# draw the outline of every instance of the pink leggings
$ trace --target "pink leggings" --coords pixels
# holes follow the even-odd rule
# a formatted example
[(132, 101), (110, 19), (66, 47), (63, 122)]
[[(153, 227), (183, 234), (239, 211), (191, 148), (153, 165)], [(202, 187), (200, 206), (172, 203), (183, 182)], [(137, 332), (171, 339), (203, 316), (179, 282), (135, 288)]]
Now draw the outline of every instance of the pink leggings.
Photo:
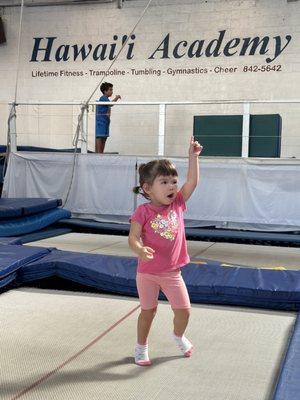
[(158, 304), (158, 298), (160, 289), (164, 293), (171, 305), (172, 309), (187, 309), (191, 307), (189, 297), (185, 283), (181, 275), (180, 269), (172, 272), (157, 275), (141, 273), (137, 273), (137, 279), (136, 277), (137, 286), (141, 307), (144, 310), (148, 310), (156, 308)]

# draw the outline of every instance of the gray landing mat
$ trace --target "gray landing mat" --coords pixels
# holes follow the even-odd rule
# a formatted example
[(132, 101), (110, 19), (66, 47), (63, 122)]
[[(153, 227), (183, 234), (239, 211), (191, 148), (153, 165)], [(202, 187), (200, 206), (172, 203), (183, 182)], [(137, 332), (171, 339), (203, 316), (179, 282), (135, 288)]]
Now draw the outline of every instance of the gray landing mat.
[[(283, 267), (287, 269), (300, 270), (299, 249), (295, 248), (268, 246), (260, 246), (226, 243), (215, 243), (196, 241), (188, 241), (188, 252), (191, 257), (196, 258), (212, 260), (243, 266), (248, 266), (262, 268), (272, 268)], [(61, 250), (125, 256), (136, 256), (128, 247), (128, 237), (111, 235), (88, 234), (72, 232), (67, 234), (33, 242), (26, 244), (30, 246), (55, 247)]]
[(182, 358), (171, 337), (172, 323), (172, 311), (167, 303), (160, 303), (149, 340), (150, 353), (153, 363), (152, 367), (138, 367), (133, 362), (133, 349), (135, 340), (138, 300), (115, 296), (22, 288), (4, 293), (0, 296), (1, 316), (0, 342), (1, 388), (1, 400), (23, 399), (28, 400), (70, 400), (97, 399), (114, 400), (118, 399), (143, 400), (157, 399), (168, 400), (182, 399), (189, 400), (201, 399), (210, 400), (271, 400), (281, 360), (286, 348), (288, 336), (296, 318), (294, 313), (212, 306), (194, 305), (187, 335), (196, 347), (191, 359)]

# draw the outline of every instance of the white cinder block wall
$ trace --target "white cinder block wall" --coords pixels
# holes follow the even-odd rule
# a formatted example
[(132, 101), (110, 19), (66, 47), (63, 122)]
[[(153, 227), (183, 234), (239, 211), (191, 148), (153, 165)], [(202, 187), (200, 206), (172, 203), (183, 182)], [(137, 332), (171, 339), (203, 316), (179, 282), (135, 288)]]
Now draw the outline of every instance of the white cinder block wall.
[[(112, 75), (104, 79), (114, 84), (115, 94), (120, 94), (125, 101), (195, 101), (211, 99), (300, 99), (300, 1), (271, 0), (154, 0), (152, 4), (135, 33), (136, 38), (128, 43), (134, 43), (131, 55), (133, 59), (127, 59), (128, 45), (111, 70), (124, 71), (124, 75)], [(21, 44), (17, 101), (85, 101), (102, 78), (89, 71), (105, 71), (110, 64), (109, 60), (93, 60), (92, 53), (98, 44), (116, 44), (116, 52), (120, 49), (121, 37), (131, 30), (148, 1), (132, 0), (124, 2), (123, 9), (117, 9), (117, 3), (25, 8)], [(79, 110), (79, 106), (19, 106), (17, 120), (18, 144), (63, 148), (71, 146)], [(107, 145), (107, 151), (117, 151), (121, 154), (157, 154), (158, 106), (116, 107), (112, 110), (111, 137)], [(0, 8), (8, 43), (0, 45), (0, 143), (4, 144), (6, 140), (8, 109), (7, 103), (13, 100), (14, 96), (17, 65), (17, 47), (20, 7)], [(193, 115), (224, 114), (242, 114), (242, 106), (169, 106), (167, 110), (166, 145), (166, 155), (185, 156), (189, 136), (193, 132)], [(254, 105), (252, 113), (280, 113), (283, 120), (281, 157), (300, 157), (300, 105)], [(189, 58), (186, 53), (194, 41), (204, 41), (202, 52), (206, 50), (211, 41), (218, 38), (223, 30), (224, 37), (219, 50), (221, 54), (216, 57), (203, 54), (199, 57)], [(264, 54), (259, 54), (262, 44), (256, 48), (255, 54), (240, 55), (244, 38), (269, 38)], [(43, 38), (39, 47), (46, 47), (48, 37), (55, 37), (50, 55), (51, 61), (43, 61), (45, 52), (39, 51), (36, 62), (31, 62), (35, 42), (34, 38)], [(93, 49), (86, 59), (72, 60), (73, 45), (88, 47), (89, 43)], [(94, 147), (94, 113), (91, 107), (89, 119), (89, 149)], [(169, 38), (168, 58), (162, 59), (163, 46), (149, 59), (168, 34)], [(198, 73), (174, 74), (174, 70), (198, 68)], [(54, 60), (57, 49), (59, 57), (71, 57), (65, 61)], [(275, 57), (275, 46), (277, 42), (277, 58), (268, 64), (265, 59)], [(219, 72), (221, 68), (232, 68), (234, 72)], [(178, 59), (173, 54), (174, 47), (180, 42), (177, 51)], [(228, 41), (227, 50), (232, 56), (225, 56), (223, 52)], [(75, 71), (83, 76), (71, 76)], [(271, 71), (258, 71), (268, 67)], [(92, 99), (100, 97), (98, 91)], [(59, 75), (50, 77), (51, 72)], [(234, 39), (240, 39), (239, 45)]]

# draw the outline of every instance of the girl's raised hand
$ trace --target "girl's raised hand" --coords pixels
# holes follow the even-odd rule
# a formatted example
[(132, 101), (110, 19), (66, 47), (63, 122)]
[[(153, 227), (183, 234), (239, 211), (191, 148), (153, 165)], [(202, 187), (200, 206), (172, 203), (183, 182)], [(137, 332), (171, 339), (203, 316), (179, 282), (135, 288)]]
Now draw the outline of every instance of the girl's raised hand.
[(192, 155), (199, 156), (202, 151), (203, 147), (204, 146), (200, 146), (202, 145), (197, 142), (199, 141), (194, 141), (194, 137), (192, 135), (190, 142), (189, 151), (189, 155)]

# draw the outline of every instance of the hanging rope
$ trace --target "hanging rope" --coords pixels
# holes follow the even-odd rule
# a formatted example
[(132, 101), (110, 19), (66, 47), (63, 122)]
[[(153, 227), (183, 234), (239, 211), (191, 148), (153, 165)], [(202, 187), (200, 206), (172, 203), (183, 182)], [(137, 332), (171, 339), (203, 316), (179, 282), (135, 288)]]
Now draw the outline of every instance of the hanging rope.
[(72, 143), (74, 147), (74, 154), (72, 166), (72, 170), (70, 184), (69, 184), (65, 200), (63, 203), (63, 207), (67, 203), (71, 190), (74, 178), (75, 172), (76, 161), (78, 153), (78, 142), (80, 141), (82, 142), (87, 140), (83, 137), (82, 126), (83, 118), (85, 110), (88, 111), (89, 103), (92, 98), (98, 89), (108, 73), (116, 61), (129, 40), (142, 20), (150, 5), (153, 0), (149, 0), (146, 6), (140, 16), (138, 20), (127, 37), (118, 53), (107, 69), (104, 74), (102, 78), (92, 93), (89, 97), (83, 104), (81, 107), (81, 111), (79, 115), (75, 133)]
[(14, 101), (11, 107), (7, 123), (8, 124), (7, 131), (7, 141), (5, 158), (4, 162), (4, 166), (2, 174), (2, 178), (3, 180), (6, 172), (8, 161), (11, 150), (11, 122), (13, 118), (16, 118), (16, 108), (17, 102), (18, 84), (19, 76), (20, 54), (20, 48), (23, 18), (24, 0), (22, 0), (21, 3), (21, 7), (19, 23), (18, 43), (17, 54), (17, 68), (15, 86), (14, 97)]
[(21, 37), (23, 21), (23, 20), (24, 0), (22, 0), (21, 3), (21, 8), (19, 24), (18, 44), (17, 57), (17, 70), (15, 87), (14, 102), (15, 104), (17, 99), (18, 82), (19, 74), (20, 56), (20, 49)]
[(140, 23), (151, 4), (152, 0), (149, 0), (148, 3), (143, 11), (140, 16), (138, 20), (129, 34), (128, 36), (127, 34), (127, 38), (121, 48), (117, 54), (115, 59), (113, 60), (108, 68), (105, 73), (103, 77), (94, 90), (86, 102), (86, 104), (88, 104), (93, 96), (100, 86), (105, 77), (112, 67), (117, 60), (120, 54), (130, 38), (132, 36), (136, 29), (139, 24)]

